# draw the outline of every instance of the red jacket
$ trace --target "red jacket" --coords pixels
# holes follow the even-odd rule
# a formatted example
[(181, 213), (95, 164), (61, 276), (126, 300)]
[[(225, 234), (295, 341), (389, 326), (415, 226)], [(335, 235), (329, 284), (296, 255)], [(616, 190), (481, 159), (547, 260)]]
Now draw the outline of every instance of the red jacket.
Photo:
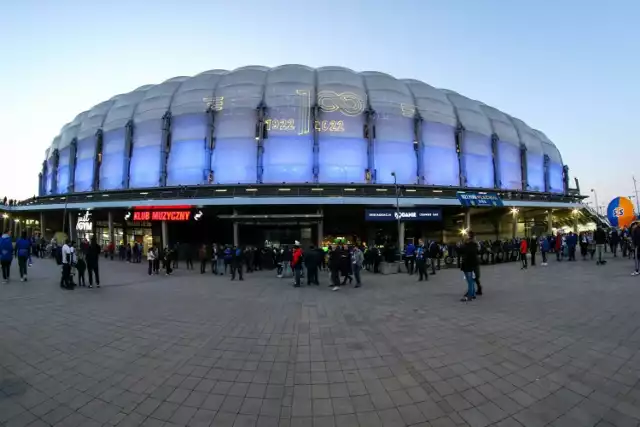
[(526, 239), (522, 239), (520, 243), (520, 253), (522, 254), (526, 254), (528, 249), (527, 241)]
[(294, 249), (293, 255), (291, 263), (291, 266), (294, 267), (298, 266), (301, 262), (302, 254), (302, 250), (299, 248), (295, 248), (297, 249)]

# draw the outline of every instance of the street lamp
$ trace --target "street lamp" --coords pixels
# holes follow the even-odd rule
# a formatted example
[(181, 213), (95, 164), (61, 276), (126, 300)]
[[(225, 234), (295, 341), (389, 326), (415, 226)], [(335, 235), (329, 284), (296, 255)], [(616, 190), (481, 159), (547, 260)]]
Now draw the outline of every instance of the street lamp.
[(399, 206), (399, 189), (397, 183), (397, 177), (395, 172), (391, 172), (391, 176), (393, 177), (394, 181), (395, 192), (396, 198), (396, 217), (397, 221), (398, 243), (398, 251), (401, 255), (403, 244), (401, 234), (401, 220)]
[(596, 207), (596, 214), (599, 215), (600, 215), (600, 207), (598, 203), (598, 200), (597, 193), (593, 187), (590, 191), (594, 194), (595, 203)]

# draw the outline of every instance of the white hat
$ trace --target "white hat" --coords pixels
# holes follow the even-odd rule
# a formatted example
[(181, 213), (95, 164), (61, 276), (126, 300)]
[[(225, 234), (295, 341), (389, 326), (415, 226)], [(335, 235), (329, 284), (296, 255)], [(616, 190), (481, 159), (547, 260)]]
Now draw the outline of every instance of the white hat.
[(300, 242), (296, 240), (294, 241), (294, 245), (299, 246), (300, 244)]

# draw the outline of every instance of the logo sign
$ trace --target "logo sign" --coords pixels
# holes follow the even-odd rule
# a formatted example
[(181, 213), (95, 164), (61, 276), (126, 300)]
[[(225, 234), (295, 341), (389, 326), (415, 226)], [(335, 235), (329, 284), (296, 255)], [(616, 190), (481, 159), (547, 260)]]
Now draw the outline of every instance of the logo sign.
[(133, 222), (142, 221), (171, 221), (176, 222), (183, 221), (187, 221), (191, 219), (191, 211), (134, 211), (132, 216), (130, 212), (125, 215), (125, 219), (132, 217)]
[(503, 205), (502, 199), (498, 195), (494, 193), (487, 193), (465, 192), (458, 192), (457, 197), (460, 202), (462, 206), (469, 207), (502, 207)]
[[(402, 221), (442, 221), (442, 209), (432, 208), (434, 209), (418, 209), (408, 210), (404, 209), (399, 212), (399, 219)], [(398, 211), (391, 209), (365, 209), (365, 221), (398, 221)]]
[(93, 229), (93, 225), (91, 219), (91, 212), (87, 210), (83, 215), (79, 214), (76, 225), (76, 230), (81, 231), (92, 231)]

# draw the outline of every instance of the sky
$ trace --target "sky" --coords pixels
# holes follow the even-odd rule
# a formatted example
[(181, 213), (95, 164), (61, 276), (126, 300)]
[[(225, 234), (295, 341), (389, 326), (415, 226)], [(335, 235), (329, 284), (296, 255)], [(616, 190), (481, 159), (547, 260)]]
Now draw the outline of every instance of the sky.
[(640, 91), (640, 4), (637, 0), (382, 0), (277, 0), (125, 1), (23, 0), (3, 3), (0, 26), (0, 195), (24, 199), (37, 193), (37, 179), (48, 146), (64, 124), (83, 111), (117, 94), (179, 75), (193, 75), (209, 69), (232, 69), (246, 65), (275, 66), (292, 62), (312, 66), (341, 65), (360, 71), (382, 71), (399, 78), (415, 78), (434, 86), (450, 89), (498, 108), (544, 132), (558, 146), (572, 178), (578, 177), (583, 195), (595, 189), (601, 206), (614, 197), (634, 195), (632, 175), (640, 176), (636, 154)]

